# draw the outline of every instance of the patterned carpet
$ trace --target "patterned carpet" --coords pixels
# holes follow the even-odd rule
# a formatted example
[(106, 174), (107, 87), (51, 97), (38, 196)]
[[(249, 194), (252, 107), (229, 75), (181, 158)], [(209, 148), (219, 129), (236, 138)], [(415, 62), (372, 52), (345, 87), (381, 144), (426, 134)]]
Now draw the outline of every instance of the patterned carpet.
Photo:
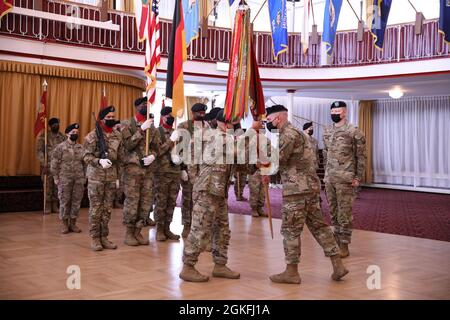
[[(354, 229), (365, 230), (446, 241), (450, 241), (450, 195), (371, 188), (363, 188), (354, 204)], [(229, 193), (229, 212), (237, 214), (252, 214), (248, 201), (240, 202), (236, 201), (232, 186)], [(273, 218), (280, 218), (282, 201), (280, 189), (270, 189)], [(322, 192), (322, 203), (323, 211), (326, 221), (330, 222), (329, 210), (325, 196)], [(244, 190), (244, 197), (248, 198), (248, 185)]]

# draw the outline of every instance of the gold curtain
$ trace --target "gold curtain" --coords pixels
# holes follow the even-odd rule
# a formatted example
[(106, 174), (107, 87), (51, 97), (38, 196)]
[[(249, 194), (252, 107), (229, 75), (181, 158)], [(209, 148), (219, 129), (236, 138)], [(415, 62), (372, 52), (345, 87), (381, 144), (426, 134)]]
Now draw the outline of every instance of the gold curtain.
[(366, 158), (365, 171), (362, 182), (367, 183), (372, 183), (373, 181), (372, 144), (373, 139), (372, 122), (372, 117), (373, 111), (374, 101), (359, 101), (359, 129), (364, 133), (366, 140)]
[(123, 9), (124, 11), (134, 13), (134, 1), (128, 0), (123, 0), (124, 4)]
[(125, 119), (133, 115), (133, 103), (136, 98), (141, 96), (145, 88), (145, 83), (139, 79), (127, 76), (77, 69), (3, 61), (0, 61), (0, 144), (2, 152), (0, 154), (0, 176), (31, 175), (39, 174), (39, 166), (35, 150), (35, 140), (33, 130), (42, 90), (42, 82), (46, 79), (48, 83), (47, 104), (47, 113), (49, 118), (56, 117), (61, 120), (60, 128), (62, 133), (70, 123), (76, 122), (80, 123), (80, 143), (87, 133), (93, 129), (94, 123), (92, 112), (98, 113), (103, 88), (105, 88), (109, 104), (117, 107), (117, 119)]

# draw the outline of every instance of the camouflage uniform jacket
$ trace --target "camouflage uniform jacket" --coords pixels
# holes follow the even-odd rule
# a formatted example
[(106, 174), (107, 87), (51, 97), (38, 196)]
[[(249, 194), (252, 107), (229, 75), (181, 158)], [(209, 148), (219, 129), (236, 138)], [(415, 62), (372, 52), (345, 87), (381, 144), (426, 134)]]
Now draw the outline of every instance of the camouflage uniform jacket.
[[(124, 127), (121, 131), (122, 137), (122, 142), (124, 149), (124, 156), (123, 161), (124, 165), (135, 165), (140, 166), (140, 160), (145, 157), (146, 141), (146, 133), (139, 129), (140, 126), (133, 117), (133, 118), (126, 120), (120, 124)], [(156, 159), (159, 152), (160, 138), (159, 131), (153, 126), (148, 130), (150, 131), (149, 150), (149, 155), (153, 155)], [(153, 172), (157, 166), (156, 161), (155, 161), (147, 168)]]
[[(52, 157), (52, 153), (55, 147), (66, 140), (66, 138), (63, 134), (59, 132), (56, 134), (54, 134), (50, 131), (48, 131), (47, 136), (47, 145), (48, 157), (47, 159), (49, 164), (51, 161)], [(38, 137), (37, 140), (37, 157), (42, 167), (44, 165), (45, 159), (45, 154), (44, 156), (45, 148), (45, 135), (43, 131)]]
[[(191, 161), (187, 166), (189, 174), (190, 180), (198, 175), (200, 168), (201, 159), (203, 152), (204, 141), (203, 139), (204, 131), (210, 129), (210, 125), (206, 122), (202, 122), (202, 128), (196, 125), (193, 120), (188, 120), (181, 123), (177, 126), (177, 129), (183, 129), (189, 131), (191, 139), (189, 142), (190, 143)], [(184, 165), (182, 169), (186, 169)]]
[(314, 194), (320, 193), (320, 181), (316, 172), (316, 165), (315, 161), (316, 157), (315, 151), (305, 134), (294, 127), (291, 123), (287, 122), (279, 131), (279, 163), (281, 179), (283, 187), (283, 196)]
[(165, 173), (180, 174), (180, 165), (176, 165), (171, 161), (172, 141), (171, 142), (170, 137), (174, 129), (166, 129), (161, 126), (158, 128), (159, 134), (161, 141), (159, 147), (159, 152), (157, 160), (157, 171), (160, 172)]
[(103, 132), (108, 151), (108, 158), (113, 164), (109, 169), (103, 169), (99, 162), (100, 158), (100, 150), (98, 144), (98, 140), (95, 129), (85, 137), (83, 159), (87, 166), (86, 174), (88, 179), (95, 181), (110, 182), (115, 182), (117, 178), (117, 167), (123, 158), (123, 150), (121, 133), (115, 129), (110, 133)]
[(365, 139), (364, 134), (350, 123), (347, 123), (341, 127), (331, 126), (326, 128), (323, 136), (324, 148), (323, 152), (324, 156), (325, 176), (324, 181), (334, 183), (351, 183), (353, 179), (357, 179), (361, 181), (363, 175), (366, 157), (365, 144)]
[(81, 144), (71, 142), (67, 140), (54, 147), (51, 163), (51, 172), (53, 176), (60, 180), (62, 178), (81, 179), (85, 179), (85, 165), (83, 161), (83, 148)]

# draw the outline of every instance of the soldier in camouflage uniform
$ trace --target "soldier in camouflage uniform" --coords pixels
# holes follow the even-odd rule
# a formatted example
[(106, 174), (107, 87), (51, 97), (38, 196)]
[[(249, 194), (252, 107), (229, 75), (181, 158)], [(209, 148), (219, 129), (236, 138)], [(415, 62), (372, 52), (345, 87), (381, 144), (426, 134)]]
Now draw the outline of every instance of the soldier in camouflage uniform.
[[(193, 199), (195, 196), (193, 193), (193, 186), (198, 175), (200, 163), (198, 157), (201, 157), (202, 151), (202, 145), (201, 141), (204, 131), (210, 127), (204, 118), (207, 107), (204, 103), (196, 103), (191, 108), (193, 120), (188, 120), (179, 124), (176, 129), (181, 129), (188, 130), (191, 136), (190, 146), (191, 144), (191, 163), (187, 164), (187, 168), (183, 165), (183, 169), (187, 169), (187, 175), (188, 179), (182, 179), (181, 185), (182, 187), (182, 220), (183, 228), (182, 237), (186, 238), (190, 232), (192, 216), (193, 203)], [(184, 172), (182, 176), (186, 176)]]
[(161, 112), (160, 125), (158, 129), (160, 138), (161, 139), (157, 161), (156, 178), (156, 203), (154, 211), (154, 216), (157, 228), (156, 237), (156, 241), (179, 240), (180, 236), (172, 233), (170, 230), (170, 225), (172, 221), (177, 198), (180, 186), (180, 179), (181, 171), (180, 167), (181, 159), (175, 159), (175, 155), (172, 155), (172, 150), (179, 137), (177, 131), (173, 129), (174, 117), (171, 115), (172, 107), (162, 107)]
[[(116, 181), (116, 190), (113, 204), (113, 208), (123, 209), (124, 194), (123, 181), (122, 183), (121, 178), (123, 175), (123, 166), (119, 165), (117, 169), (118, 169), (118, 173), (117, 175), (118, 179)], [(120, 120), (118, 120), (117, 119), (115, 127), (114, 125), (114, 130), (121, 132), (122, 130), (122, 126)]]
[[(204, 282), (210, 280), (207, 276), (200, 274), (194, 267), (198, 260), (198, 257), (210, 240), (212, 232), (212, 254), (215, 265), (212, 274), (215, 277), (238, 279), (240, 274), (231, 270), (226, 266), (228, 258), (227, 256), (230, 237), (227, 202), (230, 179), (237, 165), (223, 163), (227, 157), (227, 144), (233, 146), (235, 137), (226, 131), (233, 128), (232, 123), (226, 122), (222, 110), (217, 114), (218, 128), (207, 132), (211, 138), (205, 147), (203, 160), (194, 188), (196, 195), (193, 209), (192, 228), (186, 240), (183, 255), (183, 268), (179, 276), (185, 281), (198, 282)], [(234, 156), (236, 157), (236, 150)]]
[(61, 234), (68, 234), (70, 231), (78, 233), (82, 231), (76, 225), (76, 221), (79, 215), (79, 211), (84, 192), (85, 179), (85, 168), (83, 160), (83, 147), (77, 141), (79, 134), (79, 125), (75, 123), (68, 126), (65, 131), (67, 136), (67, 140), (61, 143), (54, 148), (51, 163), (51, 170), (55, 183), (58, 187), (58, 193), (60, 205), (59, 216), (62, 222)]
[(312, 146), (315, 151), (316, 159), (315, 158), (316, 167), (316, 171), (319, 167), (319, 152), (318, 141), (313, 136), (314, 131), (313, 128), (313, 124), (312, 122), (308, 122), (303, 125), (303, 131), (308, 138), (309, 138), (309, 142), (310, 142)]
[[(153, 119), (147, 119), (147, 97), (140, 98), (135, 101), (136, 114), (130, 119), (122, 122), (122, 141), (124, 148), (124, 164), (123, 175), (121, 179), (124, 188), (125, 198), (123, 212), (123, 223), (126, 227), (126, 233), (124, 243), (130, 246), (145, 245), (149, 244), (148, 238), (144, 238), (141, 234), (141, 229), (147, 225), (148, 216), (153, 204), (153, 183), (156, 166), (155, 160), (158, 154), (160, 140), (159, 131), (153, 126)], [(146, 131), (149, 130), (150, 135), (149, 144), (149, 154), (146, 156)]]
[(57, 187), (54, 182), (54, 178), (51, 173), (49, 169), (52, 157), (52, 154), (55, 147), (66, 140), (66, 138), (59, 130), (60, 119), (55, 118), (51, 118), (48, 122), (49, 129), (47, 136), (47, 166), (45, 166), (45, 134), (43, 133), (40, 134), (37, 139), (37, 157), (40, 163), (41, 167), (41, 178), (44, 182), (45, 173), (47, 173), (46, 208), (45, 213), (58, 212), (58, 192)]
[[(348, 273), (342, 263), (338, 246), (333, 236), (331, 229), (324, 221), (319, 203), (320, 191), (320, 185), (315, 166), (315, 153), (308, 141), (306, 135), (293, 126), (288, 120), (287, 109), (280, 104), (267, 108), (267, 130), (279, 129), (279, 167), (283, 188), (283, 200), (281, 233), (283, 237), (286, 265), (286, 270), (282, 273), (270, 276), (271, 281), (279, 283), (286, 283), (299, 284), (301, 280), (298, 271), (298, 265), (301, 252), (301, 234), (305, 223), (316, 240), (322, 247), (326, 256), (331, 258), (333, 269), (332, 279), (337, 281)], [(264, 176), (265, 183), (269, 176)]]
[(83, 159), (87, 166), (88, 190), (88, 195), (90, 204), (89, 213), (89, 222), (92, 250), (97, 251), (105, 249), (116, 249), (117, 245), (108, 240), (109, 230), (108, 224), (110, 220), (115, 192), (115, 188), (117, 177), (117, 167), (119, 162), (123, 157), (123, 150), (121, 133), (113, 129), (116, 122), (114, 118), (115, 114), (115, 109), (112, 105), (99, 112), (98, 123), (103, 134), (107, 150), (107, 157), (102, 159), (98, 135), (95, 129), (89, 133), (85, 138)]
[(347, 110), (345, 102), (338, 101), (331, 104), (331, 115), (332, 119), (335, 124), (325, 129), (323, 137), (324, 147), (323, 153), (324, 157), (325, 175), (324, 180), (326, 193), (330, 209), (335, 236), (341, 248), (341, 256), (346, 258), (349, 254), (348, 246), (351, 241), (353, 215), (352, 214), (352, 207), (355, 196), (355, 189), (359, 186), (363, 175), (366, 157), (365, 144), (365, 138), (362, 132), (347, 121)]

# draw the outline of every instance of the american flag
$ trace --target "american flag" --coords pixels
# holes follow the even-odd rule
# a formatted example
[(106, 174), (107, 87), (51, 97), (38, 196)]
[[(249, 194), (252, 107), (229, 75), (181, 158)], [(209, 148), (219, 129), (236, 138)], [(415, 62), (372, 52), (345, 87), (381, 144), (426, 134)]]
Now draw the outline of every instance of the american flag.
[(146, 44), (145, 71), (147, 78), (147, 93), (148, 103), (152, 105), (155, 101), (156, 93), (156, 78), (157, 68), (160, 63), (160, 32), (159, 11), (158, 6), (159, 0), (151, 0), (152, 4), (151, 11), (148, 17), (148, 22), (147, 26), (148, 30), (148, 34)]

